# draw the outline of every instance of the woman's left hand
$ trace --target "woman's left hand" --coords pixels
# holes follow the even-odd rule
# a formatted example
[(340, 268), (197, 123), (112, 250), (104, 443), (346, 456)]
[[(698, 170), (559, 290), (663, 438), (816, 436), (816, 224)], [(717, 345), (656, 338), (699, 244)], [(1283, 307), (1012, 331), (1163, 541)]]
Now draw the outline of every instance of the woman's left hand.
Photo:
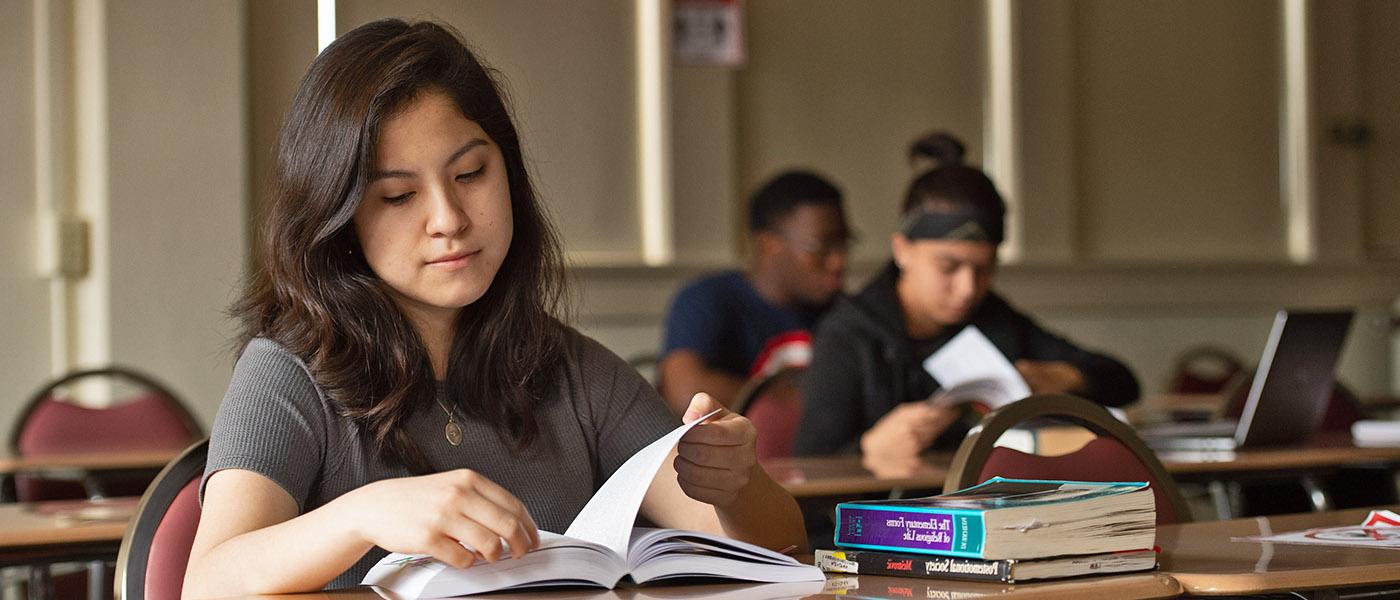
[(682, 490), (692, 498), (719, 507), (729, 506), (737, 499), (742, 489), (749, 484), (754, 470), (758, 468), (755, 450), (756, 429), (747, 418), (726, 409), (709, 395), (702, 392), (693, 397), (683, 417), (683, 421), (689, 423), (717, 409), (721, 411), (689, 431), (680, 439), (674, 464)]
[(1067, 362), (1059, 361), (1035, 361), (1023, 359), (1015, 361), (1015, 367), (1026, 381), (1033, 393), (1077, 393), (1082, 391), (1086, 383), (1084, 376), (1075, 366)]

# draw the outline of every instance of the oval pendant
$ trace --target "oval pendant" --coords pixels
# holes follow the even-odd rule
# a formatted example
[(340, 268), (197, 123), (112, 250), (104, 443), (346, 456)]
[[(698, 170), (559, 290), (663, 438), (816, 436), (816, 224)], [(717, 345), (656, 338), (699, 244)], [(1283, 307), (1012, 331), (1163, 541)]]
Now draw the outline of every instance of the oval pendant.
[(445, 436), (448, 442), (454, 446), (459, 446), (463, 440), (463, 432), (459, 425), (455, 421), (449, 420), (445, 427)]

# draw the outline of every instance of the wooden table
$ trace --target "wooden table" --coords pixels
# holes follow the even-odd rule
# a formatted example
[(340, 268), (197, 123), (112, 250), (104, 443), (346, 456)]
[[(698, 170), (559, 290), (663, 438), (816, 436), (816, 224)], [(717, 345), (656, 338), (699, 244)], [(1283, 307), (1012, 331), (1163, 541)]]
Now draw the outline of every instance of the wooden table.
[[(0, 478), (9, 478), (17, 475), (41, 477), (45, 479), (74, 481), (81, 484), (89, 497), (100, 497), (108, 495), (106, 483), (111, 475), (120, 477), (122, 473), (142, 474), (147, 473), (152, 476), (183, 451), (183, 447), (176, 448), (91, 452), (37, 456), (0, 456)], [(14, 489), (7, 484), (0, 487), (0, 502), (10, 502), (16, 500), (11, 496)]]
[[(865, 464), (859, 455), (784, 458), (763, 461), (762, 465), (771, 477), (796, 497), (825, 497), (881, 493), (899, 490), (938, 490), (942, 488), (952, 457), (951, 453), (927, 454), (914, 464), (874, 467)], [(1324, 437), (1304, 446), (1250, 449), (1233, 452), (1197, 453), (1170, 453), (1161, 455), (1164, 466), (1176, 477), (1187, 479), (1216, 479), (1258, 473), (1301, 472), (1367, 465), (1400, 465), (1400, 447), (1364, 448), (1354, 446), (1346, 439)]]
[[(479, 599), (517, 600), (541, 598), (551, 600), (631, 600), (697, 598), (701, 597), (776, 600), (804, 598), (848, 598), (852, 596), (877, 599), (998, 597), (1031, 600), (1081, 600), (1087, 597), (1106, 597), (1130, 599), (1170, 598), (1180, 595), (1182, 589), (1174, 580), (1159, 573), (1134, 574), (1020, 584), (1004, 584), (878, 576), (829, 574), (825, 584), (698, 584), (658, 585), (610, 590), (575, 588), (545, 591), (511, 592), (470, 596)], [(302, 594), (247, 596), (242, 598), (301, 600), (376, 600), (381, 597), (368, 588)]]
[(1400, 590), (1400, 550), (1230, 541), (1236, 537), (1281, 533), (1319, 527), (1360, 524), (1368, 511), (1364, 509), (1183, 524), (1158, 528), (1157, 543), (1162, 549), (1160, 571), (1179, 582), (1185, 593), (1195, 595), (1245, 595), (1290, 590), (1326, 589), (1393, 584)]
[(762, 461), (762, 466), (769, 475), (796, 498), (840, 496), (890, 492), (894, 490), (918, 490), (941, 489), (947, 474), (947, 468), (952, 459), (952, 453), (923, 456), (920, 460), (901, 465), (865, 465), (859, 455), (815, 457), (792, 457)]
[(0, 504), (0, 565), (16, 565), (90, 560), (100, 558), (113, 559), (129, 521), (135, 513), (138, 498), (115, 498), (100, 500), (82, 500)]
[(112, 451), (55, 455), (32, 457), (0, 456), (0, 474), (33, 473), (52, 477), (80, 475), (98, 471), (151, 469), (160, 469), (185, 449), (181, 448), (128, 451)]
[(1183, 475), (1300, 470), (1381, 464), (1400, 464), (1400, 447), (1358, 447), (1351, 444), (1349, 437), (1323, 436), (1305, 445), (1286, 447), (1271, 447), (1247, 449), (1230, 452), (1161, 452), (1158, 457), (1173, 475)]
[[(1160, 569), (1156, 572), (1017, 584), (976, 583), (947, 580), (829, 574), (825, 586), (815, 597), (859, 596), (873, 598), (908, 598), (997, 596), (1011, 598), (1077, 600), (1084, 597), (1167, 598), (1183, 594), (1206, 596), (1243, 595), (1302, 590), (1319, 590), (1394, 585), (1400, 589), (1400, 550), (1232, 541), (1232, 538), (1331, 526), (1359, 524), (1368, 510), (1352, 510), (1164, 526), (1158, 529), (1157, 542), (1162, 549)], [(620, 599), (718, 597), (797, 598), (813, 592), (781, 593), (782, 589), (749, 584), (693, 584), (610, 590), (580, 588), (528, 593), (529, 598), (576, 599)], [(367, 588), (330, 592), (260, 597), (339, 600), (379, 598)], [(526, 596), (518, 592), (475, 596), (518, 600)]]

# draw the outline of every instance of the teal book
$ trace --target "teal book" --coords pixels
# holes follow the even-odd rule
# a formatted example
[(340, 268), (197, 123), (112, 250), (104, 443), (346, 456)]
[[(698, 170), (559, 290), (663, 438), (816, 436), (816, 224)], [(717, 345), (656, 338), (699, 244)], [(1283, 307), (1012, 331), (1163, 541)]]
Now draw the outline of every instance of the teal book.
[(911, 499), (843, 502), (837, 506), (835, 543), (838, 547), (941, 555), (990, 560), (1013, 559), (1037, 559), (1053, 556), (1094, 554), (1153, 548), (1155, 540), (1155, 504), (1152, 490), (1143, 482), (1088, 482), (1008, 479), (996, 477), (981, 484), (949, 494)]

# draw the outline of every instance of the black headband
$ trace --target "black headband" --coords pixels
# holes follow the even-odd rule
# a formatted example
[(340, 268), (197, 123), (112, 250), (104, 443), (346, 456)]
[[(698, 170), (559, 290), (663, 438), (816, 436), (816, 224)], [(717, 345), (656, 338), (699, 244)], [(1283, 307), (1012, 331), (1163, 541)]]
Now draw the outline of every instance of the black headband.
[(993, 244), (1000, 244), (1004, 238), (1002, 219), (976, 211), (965, 211), (959, 210), (931, 212), (918, 209), (908, 215), (901, 226), (901, 233), (909, 240), (933, 239), (986, 242)]

